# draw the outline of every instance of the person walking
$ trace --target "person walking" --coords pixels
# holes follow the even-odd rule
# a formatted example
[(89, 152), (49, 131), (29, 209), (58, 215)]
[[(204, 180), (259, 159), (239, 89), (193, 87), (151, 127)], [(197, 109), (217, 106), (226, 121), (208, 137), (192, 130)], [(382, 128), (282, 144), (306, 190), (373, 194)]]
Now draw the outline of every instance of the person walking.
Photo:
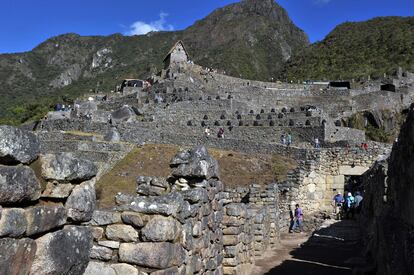
[(290, 146), (292, 143), (292, 137), (290, 133), (287, 135), (287, 146)]
[(355, 199), (354, 197), (355, 203), (355, 207), (354, 207), (356, 214), (360, 214), (362, 206), (362, 202), (363, 198), (360, 192), (358, 190), (355, 194)]
[(281, 144), (285, 145), (286, 143), (286, 139), (284, 134), (282, 134), (280, 138), (280, 140)]
[(341, 218), (341, 211), (343, 206), (344, 200), (343, 196), (342, 196), (341, 192), (339, 192), (334, 196), (333, 200), (333, 204), (335, 217), (336, 220), (340, 220)]
[(348, 220), (350, 215), (352, 219), (353, 217), (354, 219), (354, 212), (355, 202), (355, 198), (353, 197), (351, 192), (348, 192), (346, 199), (345, 197), (346, 211), (346, 217)]
[(294, 231), (297, 229), (299, 229), (299, 232), (302, 233), (303, 231), (303, 212), (302, 208), (300, 208), (299, 204), (296, 204), (295, 206), (294, 219), (294, 223), (292, 227), (292, 231)]
[(316, 136), (314, 139), (315, 147), (316, 149), (320, 148), (320, 145), (319, 140)]
[(207, 127), (204, 132), (206, 137), (210, 137), (211, 132), (210, 127)]

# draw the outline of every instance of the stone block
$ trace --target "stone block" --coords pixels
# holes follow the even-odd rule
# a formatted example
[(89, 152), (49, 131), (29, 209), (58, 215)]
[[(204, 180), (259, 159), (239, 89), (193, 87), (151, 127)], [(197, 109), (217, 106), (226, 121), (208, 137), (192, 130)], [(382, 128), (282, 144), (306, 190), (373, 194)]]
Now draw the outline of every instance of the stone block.
[(368, 170), (369, 170), (369, 167), (361, 166), (353, 166), (341, 165), (343, 166), (339, 166), (339, 174), (344, 175), (350, 176), (353, 175), (359, 176), (363, 174)]
[(16, 208), (2, 208), (2, 213), (0, 221), (0, 237), (21, 237), (25, 233), (27, 226), (27, 222), (24, 209)]
[(65, 206), (68, 214), (68, 218), (74, 221), (79, 222), (86, 222), (91, 220), (96, 206), (95, 180), (90, 180), (92, 181), (85, 182), (75, 187), (70, 195), (67, 200)]
[(114, 270), (116, 274), (117, 275), (141, 275), (144, 273), (137, 273), (139, 272), (138, 269), (131, 265), (123, 263), (119, 263), (117, 264), (112, 264), (111, 266)]
[(118, 224), (114, 224), (106, 227), (106, 237), (110, 240), (120, 241), (125, 242), (134, 242), (138, 240), (138, 234), (136, 230), (131, 226), (129, 225)]
[(138, 228), (142, 228), (151, 218), (151, 216), (138, 213), (130, 211), (126, 211), (121, 214), (122, 221), (126, 224), (132, 225), (133, 227)]
[(58, 154), (46, 154), (41, 156), (42, 174), (43, 177), (48, 180), (53, 180), (65, 182), (78, 182), (88, 180), (95, 176), (98, 173), (97, 168), (94, 163), (88, 160), (76, 158), (72, 153), (60, 153)]
[(31, 168), (24, 166), (4, 166), (0, 165), (0, 204), (4, 205), (16, 203), (21, 203), (26, 202), (33, 201), (37, 200), (40, 196), (41, 192), (41, 186), (34, 172)]
[(8, 275), (9, 274), (29, 274), (34, 258), (36, 251), (36, 243), (31, 239), (20, 239), (2, 238), (0, 241), (0, 274)]
[(49, 206), (46, 205), (38, 206), (31, 207), (26, 209), (25, 215), (27, 222), (26, 236), (30, 236), (35, 235), (41, 233), (43, 233), (61, 226), (65, 224), (67, 216), (66, 215), (66, 211), (64, 207), (59, 205), (51, 205)]
[(115, 271), (110, 265), (100, 262), (90, 261), (83, 275), (118, 275)]
[(26, 164), (30, 163), (36, 159), (39, 155), (40, 149), (39, 143), (37, 138), (32, 132), (24, 131), (14, 127), (5, 125), (0, 125), (0, 164), (8, 164), (6, 165), (22, 163)]
[(105, 225), (112, 224), (121, 223), (121, 214), (117, 212), (113, 211), (99, 210), (95, 210), (93, 213), (91, 222), (89, 222), (93, 225)]
[(174, 244), (165, 242), (159, 243), (123, 243), (120, 245), (119, 252), (120, 261), (131, 264), (135, 264), (141, 266), (153, 268), (164, 269), (175, 266), (179, 266), (184, 263), (186, 257), (186, 253), (182, 246), (178, 244)]
[(176, 220), (170, 217), (156, 216), (150, 220), (141, 231), (144, 241), (152, 241), (156, 242), (173, 241), (178, 237), (181, 232), (182, 227), (180, 223)]
[(98, 241), (102, 239), (104, 233), (104, 229), (100, 227), (92, 227), (91, 230), (93, 238), (96, 241)]
[(74, 275), (83, 274), (89, 262), (89, 256), (92, 245), (92, 236), (91, 231), (89, 228), (77, 226), (67, 226), (63, 229), (52, 233), (49, 233), (37, 239), (36, 238), (37, 249), (32, 267), (31, 268), (30, 274), (61, 274)]
[(67, 183), (66, 184), (62, 184), (55, 182), (48, 182), (46, 186), (46, 188), (41, 195), (41, 197), (45, 198), (49, 198), (60, 199), (69, 197), (70, 194), (75, 186), (71, 184)]
[(90, 258), (93, 259), (103, 261), (107, 261), (111, 260), (113, 251), (110, 248), (106, 247), (93, 245), (93, 246), (90, 253)]

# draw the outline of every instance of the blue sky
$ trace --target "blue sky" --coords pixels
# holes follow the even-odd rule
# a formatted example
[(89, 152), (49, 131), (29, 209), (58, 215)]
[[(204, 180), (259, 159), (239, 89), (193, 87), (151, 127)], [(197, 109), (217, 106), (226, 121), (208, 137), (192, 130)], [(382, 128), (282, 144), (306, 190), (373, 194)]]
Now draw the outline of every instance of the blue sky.
[[(0, 0), (0, 53), (20, 52), (29, 50), (50, 37), (65, 33), (72, 32), (84, 35), (107, 35), (115, 33), (130, 34), (142, 33), (149, 30), (177, 30), (185, 28), (207, 15), (216, 8), (239, 1), (233, 0), (153, 0), (149, 1), (139, 0), (72, 0), (68, 1), (60, 0)], [(398, 15), (403, 16), (414, 16), (414, 0), (276, 0), (279, 4), (285, 8), (294, 22), (307, 33), (312, 42), (323, 39), (336, 25), (346, 21), (362, 21), (378, 16)]]

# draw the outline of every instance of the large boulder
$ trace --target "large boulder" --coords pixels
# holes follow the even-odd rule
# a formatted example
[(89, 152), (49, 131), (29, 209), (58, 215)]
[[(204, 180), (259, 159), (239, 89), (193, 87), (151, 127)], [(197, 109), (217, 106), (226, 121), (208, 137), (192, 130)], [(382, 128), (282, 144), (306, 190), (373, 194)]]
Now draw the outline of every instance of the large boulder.
[(30, 274), (37, 274), (60, 275), (60, 274), (73, 275), (83, 274), (89, 262), (89, 256), (92, 245), (92, 236), (90, 228), (77, 226), (67, 226), (62, 230), (44, 235), (36, 240), (37, 250)]
[(92, 177), (96, 176), (97, 172), (97, 168), (95, 164), (89, 160), (81, 159), (74, 157), (72, 153), (60, 153), (58, 154), (47, 154), (41, 156), (42, 174), (43, 177), (48, 180), (54, 180), (68, 182), (79, 182), (91, 179)]
[(36, 251), (36, 245), (35, 241), (27, 238), (23, 239), (18, 239), (4, 238), (0, 240), (0, 274), (29, 274), (31, 266), (33, 262)]
[(147, 242), (145, 243), (122, 243), (120, 246), (119, 253), (120, 261), (141, 266), (162, 269), (168, 268), (174, 266), (179, 266), (184, 263), (186, 257), (186, 253), (183, 247), (179, 244), (174, 244), (166, 242), (156, 243)]
[(41, 191), (41, 186), (34, 172), (31, 168), (24, 166), (4, 166), (0, 165), (0, 204), (10, 204), (27, 202), (36, 200), (40, 197)]
[(12, 126), (0, 125), (0, 164), (15, 164), (22, 163), (26, 164), (30, 163), (35, 160), (38, 156), (40, 151), (39, 147), (39, 143), (37, 137), (33, 133), (21, 130)]
[(127, 122), (131, 122), (135, 119), (136, 115), (136, 114), (132, 108), (126, 105), (111, 113), (111, 123), (114, 125), (121, 123)]
[(25, 210), (25, 214), (27, 222), (26, 236), (30, 236), (35, 235), (49, 231), (65, 224), (66, 222), (66, 211), (64, 207), (60, 205), (41, 205), (28, 208)]
[(207, 149), (203, 146), (198, 146), (193, 149), (180, 152), (171, 160), (170, 165), (172, 169), (172, 175), (176, 177), (206, 179), (215, 178), (219, 178), (219, 173), (218, 164), (216, 160), (209, 155)]
[(74, 221), (81, 222), (86, 222), (91, 220), (93, 215), (93, 211), (95, 210), (96, 202), (95, 184), (94, 180), (90, 180), (92, 181), (85, 182), (74, 188), (65, 205), (66, 209), (67, 209), (68, 217)]

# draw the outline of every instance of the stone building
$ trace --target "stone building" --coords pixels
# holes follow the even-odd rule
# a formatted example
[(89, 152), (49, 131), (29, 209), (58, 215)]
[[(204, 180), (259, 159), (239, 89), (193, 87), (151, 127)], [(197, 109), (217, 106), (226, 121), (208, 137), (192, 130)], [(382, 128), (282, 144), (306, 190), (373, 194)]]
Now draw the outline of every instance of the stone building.
[(188, 53), (182, 41), (178, 41), (171, 49), (166, 56), (163, 61), (164, 63), (164, 69), (168, 69), (171, 65), (181, 63), (185, 63), (188, 61), (189, 57)]

